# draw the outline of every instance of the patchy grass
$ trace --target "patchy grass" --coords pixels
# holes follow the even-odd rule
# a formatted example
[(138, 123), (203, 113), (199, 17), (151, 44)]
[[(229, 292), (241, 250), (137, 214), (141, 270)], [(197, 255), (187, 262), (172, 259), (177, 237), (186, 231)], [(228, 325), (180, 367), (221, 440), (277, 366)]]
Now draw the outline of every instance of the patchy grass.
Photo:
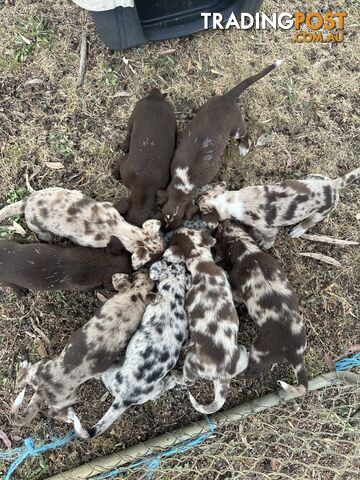
[[(294, 44), (288, 31), (243, 31), (209, 32), (182, 39), (144, 46), (125, 52), (110, 53), (97, 36), (90, 16), (68, 0), (33, 2), (18, 0), (14, 7), (6, 7), (1, 3), (0, 46), (0, 198), (4, 204), (16, 192), (24, 189), (26, 170), (35, 189), (57, 186), (80, 189), (85, 193), (101, 200), (116, 201), (125, 191), (109, 174), (118, 141), (124, 138), (127, 119), (136, 101), (143, 96), (149, 84), (160, 87), (174, 104), (180, 132), (210, 94), (224, 92), (240, 80), (254, 73), (277, 58), (286, 58), (286, 63), (245, 92), (240, 99), (240, 105), (249, 122), (249, 130), (254, 145), (261, 135), (271, 134), (271, 143), (253, 148), (245, 158), (239, 158), (236, 142), (230, 141), (218, 176), (233, 187), (276, 182), (284, 178), (300, 178), (309, 173), (322, 173), (336, 178), (359, 165), (359, 104), (358, 85), (359, 17), (355, 4), (345, 2), (348, 13), (346, 41), (341, 45)], [(307, 363), (311, 377), (325, 370), (322, 354), (338, 355), (350, 344), (359, 343), (360, 252), (357, 247), (339, 248), (292, 239), (283, 231), (273, 250), (299, 294), (308, 329)], [(99, 306), (94, 295), (74, 292), (41, 294), (31, 294), (21, 302), (8, 289), (2, 289), (0, 304), (1, 341), (0, 346), (0, 425), (18, 446), (27, 435), (43, 438), (66, 433), (69, 428), (40, 416), (27, 428), (20, 430), (9, 425), (9, 406), (14, 398), (15, 375), (18, 362), (29, 357), (34, 361), (40, 358), (36, 346), (37, 333), (34, 324), (51, 340), (50, 356), (59, 353), (71, 333), (89, 319)], [(22, 468), (17, 478), (28, 479), (31, 471), (41, 478), (189, 423), (198, 418), (182, 391), (174, 391), (156, 401), (128, 410), (109, 433), (89, 443), (79, 442), (46, 456), (45, 468), (37, 461)], [(355, 216), (360, 210), (359, 188), (353, 186), (342, 191), (339, 208), (311, 232), (359, 241), (359, 225)], [(235, 380), (226, 405), (230, 407), (273, 390), (279, 377), (293, 381), (289, 366), (281, 366), (256, 381)], [(80, 388), (79, 414), (89, 424), (95, 423), (108, 406), (109, 399), (101, 401), (104, 389), (97, 381)], [(79, 64), (80, 33), (84, 27), (88, 31), (89, 51), (84, 88), (75, 87)], [(244, 308), (239, 308), (241, 342), (250, 345), (256, 332)], [(297, 255), (301, 251), (315, 251), (335, 257), (343, 266), (337, 269)], [(203, 402), (211, 399), (212, 387), (202, 382), (194, 391)], [(324, 3), (304, 1), (303, 10), (320, 10)], [(270, 0), (263, 3), (267, 13), (277, 10), (278, 1)], [(65, 168), (56, 171), (46, 166), (46, 162), (61, 162)], [(332, 10), (344, 10), (343, 0), (332, 1)], [(293, 2), (286, 0), (280, 10), (293, 11)], [(173, 55), (159, 55), (164, 48), (175, 48)], [(29, 42), (18, 43), (19, 33)]]

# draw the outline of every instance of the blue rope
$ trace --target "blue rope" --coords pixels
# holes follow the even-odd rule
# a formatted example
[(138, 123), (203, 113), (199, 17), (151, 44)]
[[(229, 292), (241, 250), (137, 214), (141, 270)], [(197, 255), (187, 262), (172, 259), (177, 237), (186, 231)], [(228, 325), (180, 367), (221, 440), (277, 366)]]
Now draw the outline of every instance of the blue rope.
[(207, 415), (206, 418), (210, 430), (194, 438), (173, 446), (173, 447), (158, 454), (149, 455), (149, 458), (145, 458), (132, 464), (123, 467), (115, 468), (108, 472), (92, 477), (95, 480), (103, 480), (139, 467), (145, 467), (147, 471), (147, 476), (151, 477), (159, 467), (162, 459), (170, 457), (187, 451), (196, 447), (205, 441), (208, 437), (212, 435), (215, 430), (216, 425)]
[(76, 433), (72, 430), (63, 438), (54, 440), (50, 443), (41, 445), (38, 447), (35, 446), (34, 441), (31, 437), (24, 439), (24, 446), (9, 450), (5, 451), (0, 451), (0, 459), (7, 459), (14, 460), (7, 472), (4, 480), (10, 480), (11, 476), (24, 461), (29, 457), (34, 457), (42, 454), (46, 452), (63, 446), (71, 441), (76, 438)]
[(359, 367), (360, 367), (360, 352), (358, 352), (358, 353), (349, 358), (345, 358), (336, 362), (335, 365), (337, 371), (343, 371), (354, 368)]

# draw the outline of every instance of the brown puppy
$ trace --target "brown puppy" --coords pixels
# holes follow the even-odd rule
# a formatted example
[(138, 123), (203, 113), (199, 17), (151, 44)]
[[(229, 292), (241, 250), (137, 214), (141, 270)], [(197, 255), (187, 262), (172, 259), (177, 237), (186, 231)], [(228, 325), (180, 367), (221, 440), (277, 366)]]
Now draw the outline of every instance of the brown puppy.
[(360, 179), (360, 167), (343, 176), (334, 180), (321, 175), (310, 175), (301, 180), (288, 180), (272, 185), (249, 186), (236, 191), (227, 191), (225, 182), (220, 182), (211, 189), (202, 194), (198, 201), (198, 206), (207, 225), (215, 228), (218, 222), (227, 219), (238, 220), (247, 225), (254, 228), (262, 246), (267, 249), (271, 248), (275, 240), (280, 227), (298, 224), (291, 230), (290, 235), (294, 238), (300, 237), (309, 229), (324, 219), (330, 212), (336, 208), (339, 198), (340, 189)]
[(244, 374), (248, 376), (256, 376), (272, 364), (281, 362), (285, 360), (289, 361), (293, 367), (298, 381), (298, 387), (291, 386), (284, 382), (279, 382), (285, 390), (301, 395), (307, 391), (308, 381), (304, 358), (304, 354), (306, 347), (306, 331), (299, 310), (298, 297), (288, 281), (285, 273), (272, 256), (260, 250), (251, 235), (244, 230), (240, 223), (227, 220), (220, 224), (216, 235), (218, 253), (231, 263), (232, 268), (230, 278), (234, 299), (239, 302), (245, 304), (251, 317), (258, 327), (259, 335), (251, 349), (248, 367)]
[(188, 125), (184, 132), (176, 151), (171, 166), (171, 172), (172, 180), (166, 191), (158, 191), (158, 198), (159, 204), (164, 206), (162, 210), (165, 217), (165, 223), (168, 228), (175, 229), (185, 220), (192, 219), (198, 208), (192, 204), (197, 189), (211, 182), (217, 173), (220, 165), (220, 157), (226, 146), (230, 136), (240, 140), (240, 152), (243, 156), (248, 150), (249, 143), (246, 124), (236, 103), (240, 94), (247, 88), (277, 67), (283, 61), (277, 61), (257, 74), (245, 80), (224, 95), (211, 97), (200, 110), (195, 117)]
[(19, 296), (27, 294), (29, 290), (40, 291), (51, 291), (77, 289), (81, 291), (86, 291), (104, 288), (112, 290), (112, 276), (116, 273), (132, 273), (131, 255), (125, 251), (119, 239), (113, 236), (107, 248), (70, 247), (66, 248), (58, 246), (38, 243), (32, 244), (20, 244), (14, 241), (4, 240), (0, 242), (0, 283), (12, 287)]
[[(155, 295), (151, 292), (154, 283), (145, 272), (140, 271), (130, 276), (123, 274), (114, 274), (113, 279), (113, 286), (118, 292), (102, 306), (99, 312), (82, 327), (75, 331), (70, 337), (67, 345), (59, 356), (55, 358), (42, 360), (33, 365), (24, 362), (17, 375), (17, 389), (23, 389), (14, 401), (11, 410), (11, 421), (17, 425), (24, 425), (29, 423), (35, 416), (44, 402), (49, 409), (49, 415), (67, 421), (75, 421), (69, 415), (71, 411), (70, 407), (76, 403), (76, 390), (82, 383), (103, 373), (115, 362), (119, 359), (119, 355), (137, 329), (144, 313), (148, 303), (152, 302)], [(26, 386), (31, 386), (35, 391), (29, 403), (21, 414), (20, 407), (24, 400)]]
[(224, 270), (214, 263), (211, 252), (211, 247), (215, 244), (215, 240), (204, 231), (182, 228), (173, 235), (169, 248), (164, 252), (164, 259), (171, 262), (186, 261), (186, 266), (192, 276), (192, 286), (186, 298), (185, 306), (188, 312), (190, 332), (190, 338), (193, 342), (192, 350), (188, 352), (184, 363), (183, 374), (173, 373), (175, 381), (181, 384), (191, 385), (195, 380), (200, 378), (214, 381), (215, 399), (210, 405), (201, 405), (189, 394), (190, 401), (195, 409), (204, 414), (211, 414), (220, 409), (225, 402), (231, 379), (246, 369), (248, 362), (248, 354), (244, 346), (238, 345), (237, 340), (239, 323), (232, 296), (231, 288)]
[(157, 190), (166, 188), (169, 183), (170, 175), (170, 164), (175, 150), (176, 134), (176, 121), (173, 108), (157, 88), (153, 88), (148, 96), (137, 102), (128, 122), (128, 130), (126, 139), (122, 146), (123, 151), (129, 155), (119, 157), (117, 161), (117, 176), (129, 190), (129, 199), (123, 198), (117, 206), (119, 213), (123, 214), (128, 222), (140, 227), (148, 219), (162, 219), (162, 212), (156, 201), (156, 194)]

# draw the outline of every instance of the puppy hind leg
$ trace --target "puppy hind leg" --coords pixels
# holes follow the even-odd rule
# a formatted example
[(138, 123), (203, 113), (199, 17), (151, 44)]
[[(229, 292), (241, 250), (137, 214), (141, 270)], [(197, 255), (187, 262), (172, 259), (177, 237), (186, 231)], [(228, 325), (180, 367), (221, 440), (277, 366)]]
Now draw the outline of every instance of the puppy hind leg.
[(41, 405), (42, 400), (36, 391), (32, 398), (27, 406), (21, 414), (19, 411), (25, 395), (25, 390), (18, 395), (12, 407), (10, 413), (10, 419), (13, 424), (19, 426), (23, 426), (29, 424), (35, 417), (39, 410)]
[(293, 238), (298, 238), (300, 237), (308, 230), (324, 219), (326, 216), (331, 210), (329, 210), (324, 214), (316, 213), (307, 218), (297, 225), (291, 230), (290, 235)]
[(270, 227), (263, 230), (258, 230), (260, 234), (260, 238), (259, 243), (262, 248), (266, 250), (272, 248), (279, 230), (277, 227)]
[(41, 230), (37, 225), (35, 225), (30, 221), (28, 221), (27, 224), (30, 229), (34, 232), (39, 239), (40, 241), (50, 243), (54, 240), (53, 239), (54, 235), (52, 233), (45, 230)]

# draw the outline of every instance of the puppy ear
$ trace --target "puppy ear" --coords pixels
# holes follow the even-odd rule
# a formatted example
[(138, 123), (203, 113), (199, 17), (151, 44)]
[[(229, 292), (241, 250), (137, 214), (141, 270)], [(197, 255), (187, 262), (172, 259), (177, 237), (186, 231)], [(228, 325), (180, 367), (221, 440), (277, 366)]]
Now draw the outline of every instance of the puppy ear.
[(108, 252), (112, 255), (117, 256), (121, 255), (124, 251), (124, 246), (118, 237), (117, 237), (113, 235), (110, 238), (110, 240), (107, 246)]
[(172, 246), (171, 246), (164, 252), (163, 259), (169, 262), (170, 263), (177, 263), (184, 262), (185, 258), (184, 254), (182, 250), (179, 246), (175, 245), (174, 245)]
[(161, 226), (161, 222), (158, 220), (148, 220), (143, 223), (142, 228), (145, 234), (150, 236), (153, 237), (157, 235), (160, 230)]
[(126, 274), (122, 274), (118, 273), (112, 276), (112, 282), (113, 286), (116, 291), (121, 291), (129, 287), (131, 284), (130, 276)]
[(151, 265), (149, 275), (152, 280), (156, 281), (160, 280), (163, 276), (167, 269), (167, 265), (165, 261), (159, 261)]
[(114, 204), (114, 208), (122, 215), (125, 215), (128, 211), (130, 206), (128, 198), (124, 197)]
[(152, 305), (156, 304), (158, 299), (158, 295), (154, 292), (150, 292), (146, 294), (145, 301), (144, 303), (147, 305)]
[(137, 250), (133, 253), (131, 258), (132, 262), (132, 266), (134, 270), (137, 270), (143, 266), (149, 261), (151, 260), (151, 255), (149, 251), (146, 247), (142, 246), (137, 248)]
[(199, 207), (196, 205), (190, 205), (186, 208), (185, 213), (184, 217), (185, 219), (186, 220), (191, 220), (199, 211)]
[(195, 248), (194, 244), (188, 236), (182, 233), (175, 233), (172, 238), (170, 244), (179, 248), (182, 253), (183, 257), (189, 257), (191, 253), (191, 251)]
[(167, 202), (168, 198), (168, 196), (166, 190), (158, 190), (156, 193), (156, 203), (161, 207)]
[(211, 236), (204, 230), (202, 230), (201, 233), (201, 235), (204, 246), (212, 248), (216, 243), (216, 240)]

